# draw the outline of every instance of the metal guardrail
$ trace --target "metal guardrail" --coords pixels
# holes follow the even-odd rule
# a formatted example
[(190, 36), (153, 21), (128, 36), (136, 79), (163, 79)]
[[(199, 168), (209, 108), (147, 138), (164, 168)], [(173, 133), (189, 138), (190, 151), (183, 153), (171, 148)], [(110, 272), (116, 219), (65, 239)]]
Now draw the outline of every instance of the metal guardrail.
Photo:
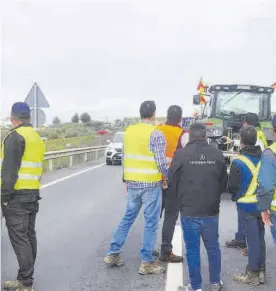
[(73, 167), (73, 161), (74, 163), (73, 157), (77, 155), (84, 155), (84, 162), (88, 162), (88, 154), (90, 153), (94, 153), (93, 157), (93, 161), (94, 160), (98, 159), (100, 153), (106, 149), (106, 145), (102, 146), (97, 146), (81, 148), (75, 148), (57, 151), (52, 151), (45, 153), (45, 155), (44, 160), (49, 161), (49, 171), (53, 171), (53, 160), (56, 159), (65, 157), (69, 157), (70, 161), (69, 162), (69, 167)]

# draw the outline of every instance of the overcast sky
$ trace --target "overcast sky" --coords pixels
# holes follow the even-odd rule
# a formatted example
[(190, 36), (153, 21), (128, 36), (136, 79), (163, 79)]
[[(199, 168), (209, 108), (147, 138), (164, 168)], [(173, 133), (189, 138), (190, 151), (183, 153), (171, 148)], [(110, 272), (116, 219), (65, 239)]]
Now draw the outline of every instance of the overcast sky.
[(202, 0), (160, 1), (156, 0), (116, 1), (22, 1), (6, 1), (2, 33), (2, 116), (8, 116), (11, 104), (16, 101), (24, 101), (34, 81), (37, 81), (52, 107), (45, 110), (48, 122), (52, 121), (53, 116), (57, 115), (63, 120), (69, 120), (74, 113), (88, 111), (94, 119), (107, 117), (112, 118), (138, 115), (140, 102), (147, 99), (156, 100), (158, 116), (164, 115), (168, 106), (174, 104), (181, 104), (185, 114), (192, 114), (192, 96), (196, 91), (197, 83), (201, 76), (206, 83), (252, 83), (270, 86), (276, 79), (276, 0), (270, 0)]

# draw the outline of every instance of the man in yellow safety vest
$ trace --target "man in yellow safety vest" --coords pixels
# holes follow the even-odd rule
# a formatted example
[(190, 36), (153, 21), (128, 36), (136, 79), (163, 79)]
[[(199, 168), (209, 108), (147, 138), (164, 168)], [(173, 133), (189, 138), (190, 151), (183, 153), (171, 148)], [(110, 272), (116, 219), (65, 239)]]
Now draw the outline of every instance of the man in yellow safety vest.
[[(243, 126), (245, 127), (250, 125), (255, 127), (255, 128), (257, 132), (257, 137), (256, 146), (259, 145), (262, 151), (268, 146), (266, 137), (260, 126), (259, 122), (259, 118), (257, 114), (249, 112), (245, 116), (244, 122)], [(247, 255), (247, 251), (246, 240), (244, 230), (243, 221), (238, 212), (238, 230), (235, 235), (235, 239), (230, 240), (226, 241), (226, 246), (230, 248), (237, 248), (242, 249), (244, 255)], [(232, 141), (228, 139), (228, 143)]]
[(265, 253), (264, 224), (263, 224), (260, 211), (258, 210), (256, 193), (257, 185), (257, 173), (260, 165), (260, 161), (262, 153), (260, 146), (256, 146), (257, 132), (255, 128), (249, 125), (241, 129), (241, 144), (242, 148), (238, 157), (233, 160), (230, 169), (228, 185), (228, 190), (232, 195), (232, 200), (236, 202), (237, 206), (238, 212), (243, 222), (244, 230), (248, 248), (248, 265), (244, 274), (236, 274), (233, 278), (237, 283), (253, 285), (255, 286), (265, 282), (264, 281), (263, 277), (265, 266)]
[(104, 260), (107, 265), (112, 266), (122, 266), (124, 263), (120, 255), (121, 249), (127, 237), (129, 231), (139, 213), (142, 206), (144, 207), (144, 217), (145, 223), (144, 230), (143, 245), (140, 252), (141, 262), (139, 273), (144, 275), (164, 273), (165, 268), (155, 263), (153, 255), (161, 209), (162, 191), (162, 174), (167, 180), (168, 174), (168, 166), (166, 158), (166, 141), (164, 136), (154, 125), (156, 106), (154, 101), (144, 101), (140, 107), (140, 114), (142, 121), (139, 123), (128, 127), (124, 135), (124, 152), (123, 157), (124, 179), (127, 185), (128, 195), (126, 212), (113, 236), (107, 255)]
[(30, 123), (30, 107), (25, 103), (19, 102), (12, 105), (11, 118), (13, 128), (5, 139), (2, 146), (1, 155), (2, 166), (1, 169), (1, 203), (3, 214), (5, 218), (10, 240), (16, 255), (20, 267), (15, 281), (6, 281), (4, 284), (4, 289), (20, 291), (29, 291), (33, 290), (33, 280), (34, 266), (37, 250), (37, 246), (35, 226), (36, 215), (38, 211), (38, 201), (40, 198), (39, 192), (40, 188), (40, 180), (43, 170), (43, 162), (45, 150), (45, 146), (44, 142)]

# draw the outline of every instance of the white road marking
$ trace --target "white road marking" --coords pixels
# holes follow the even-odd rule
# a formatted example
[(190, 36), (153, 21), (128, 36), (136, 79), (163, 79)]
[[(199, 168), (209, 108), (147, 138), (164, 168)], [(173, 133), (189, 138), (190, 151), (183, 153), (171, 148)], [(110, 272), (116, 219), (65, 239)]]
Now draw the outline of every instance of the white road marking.
[[(183, 263), (169, 263), (167, 269), (166, 291), (177, 291), (177, 290), (179, 286), (183, 286)], [(183, 255), (182, 240), (183, 242), (182, 235), (182, 229), (180, 225), (175, 226), (175, 230), (172, 243), (173, 247), (173, 252), (177, 255)]]
[(103, 166), (104, 165), (106, 164), (104, 163), (97, 165), (81, 171), (75, 173), (64, 177), (60, 178), (48, 183), (41, 186), (41, 189), (43, 189), (47, 188), (56, 184), (67, 180), (72, 178), (76, 176), (78, 176), (89, 171), (91, 171), (98, 168)]

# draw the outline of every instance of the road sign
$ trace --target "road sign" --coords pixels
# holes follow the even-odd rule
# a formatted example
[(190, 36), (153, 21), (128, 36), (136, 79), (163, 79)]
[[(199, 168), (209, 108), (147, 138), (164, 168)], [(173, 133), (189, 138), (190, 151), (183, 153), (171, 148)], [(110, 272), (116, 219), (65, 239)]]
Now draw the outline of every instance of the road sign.
[(46, 120), (46, 116), (43, 110), (38, 108), (34, 109), (35, 108), (31, 109), (31, 123), (35, 126), (33, 127), (38, 128), (45, 124)]
[(50, 106), (46, 98), (42, 92), (40, 88), (37, 83), (34, 83), (34, 84), (26, 98), (24, 102), (28, 104), (30, 107), (37, 108), (49, 108)]

